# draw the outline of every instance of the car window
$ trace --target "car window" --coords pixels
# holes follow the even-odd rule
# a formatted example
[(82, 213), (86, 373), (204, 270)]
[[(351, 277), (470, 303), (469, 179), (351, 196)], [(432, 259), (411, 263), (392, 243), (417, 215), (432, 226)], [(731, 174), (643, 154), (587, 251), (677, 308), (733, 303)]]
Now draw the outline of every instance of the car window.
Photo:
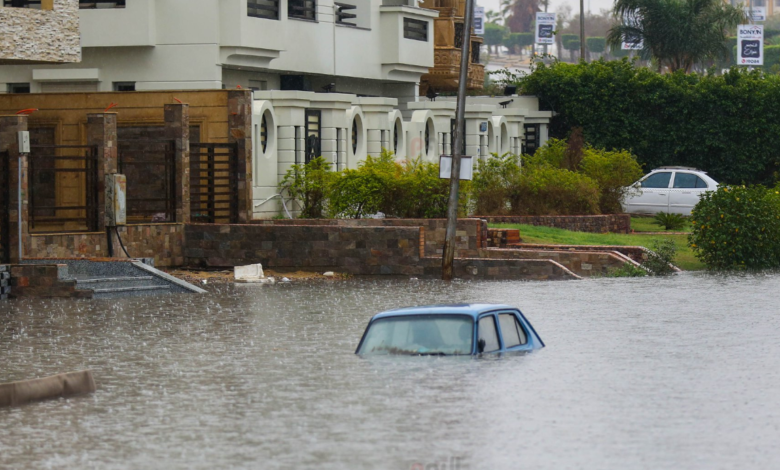
[(481, 352), (492, 352), (500, 349), (494, 317), (492, 314), (488, 316), (484, 317), (479, 320), (478, 329), (479, 336), (478, 337), (480, 342), (484, 340), (484, 347)]
[(686, 189), (691, 188), (707, 188), (707, 184), (700, 178), (696, 174), (676, 172), (675, 175), (673, 187)]
[(462, 315), (412, 315), (404, 316), (381, 318), (372, 322), (367, 331), (360, 348), (359, 354), (468, 354), (472, 353), (473, 335), (473, 317)]
[(528, 343), (525, 333), (514, 314), (499, 314), (499, 321), (503, 341), (506, 348), (509, 348)]
[(660, 173), (655, 173), (649, 176), (640, 183), (641, 187), (646, 188), (668, 188), (672, 173), (670, 172), (658, 172)]

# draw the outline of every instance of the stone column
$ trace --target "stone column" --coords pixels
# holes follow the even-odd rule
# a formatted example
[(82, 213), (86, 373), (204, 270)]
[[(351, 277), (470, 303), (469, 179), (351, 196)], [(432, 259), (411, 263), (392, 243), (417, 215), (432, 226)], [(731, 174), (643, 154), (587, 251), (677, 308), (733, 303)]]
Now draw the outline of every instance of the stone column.
[(118, 173), (117, 136), (117, 113), (93, 113), (87, 115), (87, 145), (97, 146), (97, 166), (98, 204), (98, 212), (97, 231), (105, 231), (105, 175)]
[[(9, 188), (0, 188), (9, 191), (9, 237), (10, 259), (11, 263), (19, 263), (24, 256), (29, 256), (30, 250), (30, 245), (28, 221), (28, 187), (29, 183), (28, 164), (28, 157), (18, 153), (18, 132), (28, 130), (27, 123), (27, 116), (12, 115), (10, 116), (0, 116), (0, 153), (8, 151), (9, 159)], [(22, 252), (19, 251), (20, 214), (19, 209), (19, 189), (20, 185), (19, 172), (21, 167), (21, 224)]]
[(166, 104), (164, 108), (165, 130), (166, 138), (175, 142), (175, 170), (176, 174), (175, 195), (175, 222), (188, 224), (191, 220), (190, 213), (190, 155), (189, 104)]
[(252, 179), (252, 142), (251, 135), (252, 113), (252, 92), (248, 90), (229, 90), (228, 95), (228, 141), (238, 143), (237, 181), (238, 189), (238, 223), (247, 223), (251, 221), (253, 212)]

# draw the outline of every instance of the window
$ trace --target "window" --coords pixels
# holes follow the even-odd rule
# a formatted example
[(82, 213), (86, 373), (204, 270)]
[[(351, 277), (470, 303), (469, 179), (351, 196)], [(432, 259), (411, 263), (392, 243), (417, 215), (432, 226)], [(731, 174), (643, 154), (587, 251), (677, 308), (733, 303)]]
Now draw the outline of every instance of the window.
[(352, 131), (351, 135), (352, 145), (353, 155), (357, 153), (358, 139), (358, 131), (357, 118), (353, 119), (352, 127)]
[(461, 315), (412, 315), (377, 319), (371, 323), (359, 347), (358, 354), (382, 354), (434, 355), (445, 354), (463, 355), (471, 353), (473, 341), (473, 320), (469, 317)]
[(480, 48), (481, 44), (478, 42), (472, 42), (470, 51), (471, 53), (471, 62), (476, 64), (480, 63)]
[(428, 22), (409, 18), (404, 18), (404, 38), (409, 39), (427, 42), (428, 40)]
[(316, 0), (288, 0), (288, 17), (293, 18), (311, 20), (316, 20)]
[(427, 124), (426, 124), (424, 136), (424, 147), (426, 156), (430, 155), (431, 133), (431, 129), (432, 125), (430, 121), (430, 119)]
[(31, 92), (29, 83), (9, 83), (7, 86), (7, 93), (16, 94), (29, 93)]
[(247, 0), (247, 15), (250, 17), (277, 20), (279, 19), (279, 0)]
[(260, 141), (263, 154), (266, 152), (268, 140), (268, 130), (267, 117), (267, 113), (263, 113), (261, 121), (260, 136)]
[(491, 315), (480, 318), (478, 325), (478, 343), (480, 346), (477, 352), (491, 352), (499, 350), (500, 347), (496, 330), (495, 320), (493, 315)]
[(402, 131), (402, 124), (399, 119), (396, 122), (395, 129), (393, 135), (393, 150), (396, 155), (398, 154), (399, 137)]
[(641, 187), (646, 188), (668, 188), (671, 177), (671, 172), (659, 172), (651, 175), (645, 179), (641, 183)]
[(681, 188), (685, 189), (694, 188), (699, 188), (706, 189), (707, 185), (702, 179), (695, 175), (690, 173), (686, 173), (676, 172), (674, 180), (673, 188)]
[(499, 323), (505, 348), (509, 348), (527, 343), (527, 338), (525, 332), (514, 314), (499, 314)]
[(463, 43), (464, 33), (464, 23), (455, 23), (454, 38), (454, 46), (460, 49)]
[(253, 91), (262, 90), (267, 90), (268, 88), (267, 81), (261, 80), (249, 80), (249, 89)]
[(305, 115), (305, 164), (322, 155), (321, 154), (321, 110), (306, 110)]
[(115, 8), (125, 8), (126, 0), (79, 0), (79, 9), (92, 9)]
[(334, 2), (337, 8), (336, 15), (336, 23), (338, 24), (352, 26), (357, 26), (357, 24), (348, 20), (356, 19), (357, 15), (353, 13), (349, 13), (346, 11), (352, 10), (356, 10), (357, 6), (349, 4)]
[(136, 83), (134, 82), (114, 82), (113, 85), (113, 90), (116, 91), (123, 92), (132, 91), (136, 91)]
[(524, 124), (525, 136), (525, 147), (522, 153), (529, 155), (533, 155), (539, 147), (540, 124)]

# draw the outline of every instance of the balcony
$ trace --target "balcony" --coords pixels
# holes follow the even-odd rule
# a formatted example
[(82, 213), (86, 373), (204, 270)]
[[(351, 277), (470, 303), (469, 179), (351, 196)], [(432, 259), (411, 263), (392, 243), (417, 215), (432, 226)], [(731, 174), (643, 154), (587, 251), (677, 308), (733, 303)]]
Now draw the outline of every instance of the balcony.
[(382, 48), (382, 73), (385, 78), (391, 80), (417, 80), (420, 75), (426, 73), (434, 63), (433, 44), (433, 19), (437, 17), (437, 12), (405, 5), (395, 5), (383, 4), (380, 8), (380, 29)]

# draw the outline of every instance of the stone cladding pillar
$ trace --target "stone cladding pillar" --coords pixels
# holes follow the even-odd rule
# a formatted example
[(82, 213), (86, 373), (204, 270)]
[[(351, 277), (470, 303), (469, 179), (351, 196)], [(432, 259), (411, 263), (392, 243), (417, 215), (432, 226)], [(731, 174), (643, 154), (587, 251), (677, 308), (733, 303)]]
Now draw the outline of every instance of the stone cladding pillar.
[(175, 182), (175, 222), (188, 224), (191, 220), (190, 203), (190, 147), (189, 116), (189, 104), (174, 103), (176, 104), (165, 104), (164, 109), (165, 130), (166, 138), (175, 142), (175, 169), (176, 175)]
[(98, 217), (97, 231), (105, 231), (106, 226), (105, 215), (105, 176), (118, 173), (117, 130), (117, 113), (89, 113), (87, 117), (87, 145), (96, 146), (97, 152)]
[(248, 90), (229, 90), (228, 95), (228, 138), (229, 142), (238, 144), (237, 180), (238, 190), (238, 223), (245, 224), (252, 220), (253, 213), (252, 176), (252, 141), (251, 136), (252, 114), (252, 93)]
[[(29, 182), (28, 165), (28, 156), (18, 154), (18, 132), (28, 130), (28, 123), (27, 116), (19, 115), (10, 116), (0, 116), (0, 153), (8, 152), (9, 162), (8, 168), (9, 174), (9, 188), (1, 188), (9, 191), (9, 236), (10, 258), (11, 263), (18, 263), (29, 250), (29, 233), (28, 216), (29, 212), (28, 195)], [(19, 210), (19, 190), (21, 184), (21, 221), (22, 253), (19, 252), (20, 215)], [(21, 167), (21, 182), (19, 178), (19, 171)]]

